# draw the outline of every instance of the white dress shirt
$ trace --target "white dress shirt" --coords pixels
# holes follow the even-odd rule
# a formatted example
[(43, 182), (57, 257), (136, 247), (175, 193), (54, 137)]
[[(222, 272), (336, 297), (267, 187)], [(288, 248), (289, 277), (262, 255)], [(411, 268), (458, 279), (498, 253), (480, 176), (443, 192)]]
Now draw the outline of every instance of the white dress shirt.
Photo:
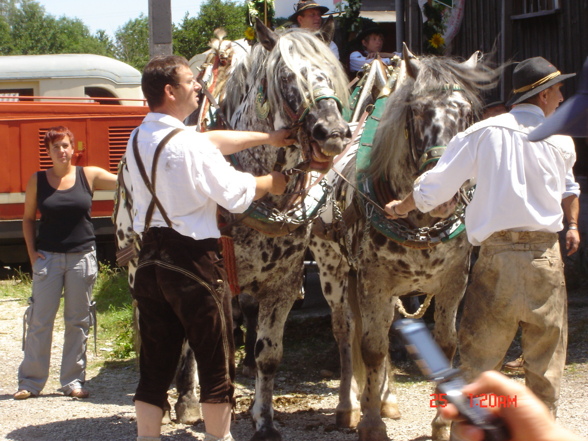
[[(251, 174), (239, 172), (230, 165), (218, 149), (192, 127), (188, 127), (173, 116), (151, 112), (145, 118), (140, 127), (133, 132), (127, 146), (126, 155), (133, 188), (134, 203), (133, 210), (133, 228), (138, 233), (143, 232), (146, 212), (152, 197), (145, 185), (136, 164), (133, 152), (132, 141), (138, 130), (138, 148), (148, 176), (151, 176), (152, 160), (155, 149), (161, 140), (176, 127), (185, 129), (170, 139), (159, 157), (156, 176), (156, 194), (172, 223), (172, 227), (181, 234), (198, 240), (220, 237), (216, 216), (217, 204), (232, 212), (244, 212), (253, 201), (256, 188), (255, 178)], [(151, 222), (151, 227), (167, 227), (166, 223), (156, 207)]]
[(574, 144), (571, 138), (566, 136), (553, 136), (538, 142), (530, 142), (526, 135), (546, 118), (539, 107), (531, 104), (521, 104), (514, 107), (511, 112), (481, 121), (453, 138), (436, 166), (415, 183), (413, 194), (417, 208), (424, 213), (450, 199), (465, 181), (473, 178), (476, 183), (476, 190), (472, 201), (466, 209), (465, 223), (469, 241), (474, 245), (478, 245), (492, 234), (500, 230), (557, 232), (563, 229), (563, 212), (561, 204), (563, 198), (573, 195), (580, 196), (579, 186), (575, 181), (572, 170), (576, 158)]

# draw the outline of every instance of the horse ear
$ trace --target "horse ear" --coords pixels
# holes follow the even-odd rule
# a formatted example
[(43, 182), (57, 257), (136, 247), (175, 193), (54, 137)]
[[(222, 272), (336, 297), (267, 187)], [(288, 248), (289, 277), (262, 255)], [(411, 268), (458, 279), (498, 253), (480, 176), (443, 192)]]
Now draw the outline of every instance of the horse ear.
[(475, 51), (468, 60), (467, 60), (462, 63), (461, 63), (464, 67), (472, 69), (476, 67), (477, 63), (481, 60), (482, 54), (480, 51)]
[(334, 20), (332, 15), (327, 18), (327, 19), (323, 21), (319, 31), (319, 38), (328, 44), (332, 41), (334, 36), (335, 30), (335, 25)]
[(404, 42), (403, 45), (403, 59), (405, 62), (407, 74), (414, 79), (416, 79), (418, 75), (420, 68), (420, 62), (416, 56), (410, 52), (410, 51)]
[(255, 27), (257, 38), (260, 43), (266, 50), (271, 51), (275, 46), (277, 42), (279, 37), (272, 30), (265, 26), (263, 22), (256, 16)]

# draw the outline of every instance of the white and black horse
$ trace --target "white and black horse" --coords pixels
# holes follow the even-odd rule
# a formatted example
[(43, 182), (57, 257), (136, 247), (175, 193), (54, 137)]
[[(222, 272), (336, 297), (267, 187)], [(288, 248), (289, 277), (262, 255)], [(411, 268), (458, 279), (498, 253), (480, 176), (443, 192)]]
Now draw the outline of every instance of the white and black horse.
[[(458, 203), (456, 212), (444, 213), (445, 219), (414, 211), (405, 219), (393, 221), (386, 218), (381, 208), (390, 200), (402, 198), (412, 191), (414, 179), (435, 163), (452, 137), (471, 123), (481, 108), (479, 93), (496, 81), (496, 73), (477, 60), (477, 54), (464, 63), (445, 57), (415, 57), (405, 48), (401, 69), (390, 78), (388, 92), (379, 97), (365, 123), (358, 148), (347, 155), (328, 176), (329, 183), (333, 188), (333, 201), (315, 225), (311, 248), (318, 264), (323, 292), (331, 308), (334, 334), (339, 346), (341, 362), (340, 400), (336, 413), (338, 426), (357, 427), (360, 441), (380, 441), (389, 440), (382, 417), (400, 418), (389, 360), (389, 331), (400, 296), (427, 294), (435, 294), (435, 338), (450, 360), (456, 352), (456, 311), (466, 288), (471, 248), (463, 231), (463, 203)], [(433, 439), (447, 438), (446, 423), (437, 419), (433, 422)], [(457, 199), (448, 206), (455, 210)]]

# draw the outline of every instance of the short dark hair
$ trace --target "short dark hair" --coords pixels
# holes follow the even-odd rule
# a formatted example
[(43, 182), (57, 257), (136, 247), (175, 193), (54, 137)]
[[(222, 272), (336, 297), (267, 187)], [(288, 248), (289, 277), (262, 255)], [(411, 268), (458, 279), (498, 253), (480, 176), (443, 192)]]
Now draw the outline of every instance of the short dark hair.
[(143, 72), (141, 84), (143, 94), (146, 99), (151, 110), (163, 104), (164, 91), (166, 84), (174, 85), (178, 85), (178, 71), (179, 67), (184, 66), (189, 67), (188, 61), (184, 57), (175, 55), (157, 56), (151, 59), (144, 69)]
[(70, 142), (73, 147), (74, 141), (74, 136), (72, 132), (68, 128), (64, 126), (58, 126), (49, 128), (45, 134), (44, 141), (44, 145), (47, 150), (49, 150), (52, 143), (65, 137), (69, 137)]

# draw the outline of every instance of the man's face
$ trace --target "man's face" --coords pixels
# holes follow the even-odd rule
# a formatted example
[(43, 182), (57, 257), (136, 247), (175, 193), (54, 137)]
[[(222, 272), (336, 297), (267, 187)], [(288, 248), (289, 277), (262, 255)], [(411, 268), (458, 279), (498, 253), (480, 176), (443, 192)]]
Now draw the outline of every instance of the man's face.
[(558, 83), (545, 90), (545, 105), (544, 112), (546, 117), (552, 114), (563, 100), (563, 96), (560, 89), (564, 83)]
[(173, 85), (174, 90), (174, 94), (176, 98), (176, 104), (179, 109), (188, 116), (195, 110), (198, 108), (198, 91), (202, 88), (196, 80), (190, 68), (186, 66), (180, 66), (177, 77), (178, 81), (177, 84)]
[(319, 31), (322, 21), (321, 13), (318, 8), (313, 8), (301, 12), (297, 17), (298, 24), (300, 28), (308, 29), (314, 31)]

